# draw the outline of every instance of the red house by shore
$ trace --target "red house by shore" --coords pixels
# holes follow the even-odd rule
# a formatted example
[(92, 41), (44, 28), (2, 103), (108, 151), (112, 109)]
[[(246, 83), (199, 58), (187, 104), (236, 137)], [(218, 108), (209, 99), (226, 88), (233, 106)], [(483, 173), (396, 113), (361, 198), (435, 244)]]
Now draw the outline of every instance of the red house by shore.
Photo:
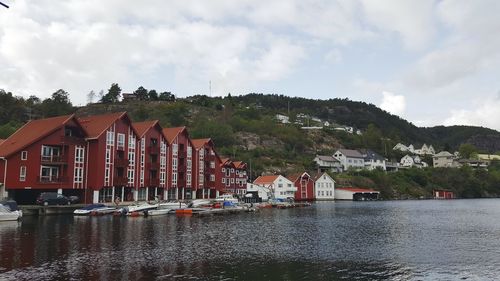
[(238, 194), (236, 195), (243, 196), (246, 192), (247, 174), (246, 170), (247, 166), (246, 163), (239, 161), (232, 161), (228, 158), (222, 160), (220, 167), (221, 167), (221, 176), (222, 189), (224, 192)]
[[(136, 170), (138, 174), (136, 183), (137, 191), (137, 200), (150, 200), (167, 198), (166, 186), (167, 180), (167, 165), (168, 143), (158, 120), (137, 122), (131, 124), (138, 133), (139, 140), (136, 150)], [(129, 161), (133, 154), (129, 155)]]
[(55, 191), (69, 195), (84, 196), (87, 177), (87, 163), (88, 148), (85, 141), (85, 131), (73, 114), (50, 118), (30, 121), (5, 140), (0, 146), (0, 194), (0, 198), (8, 196), (16, 200), (21, 204), (32, 204), (40, 192), (49, 191)]
[(193, 139), (192, 141), (195, 151), (195, 156), (194, 163), (195, 169), (194, 178), (196, 193), (196, 198), (216, 198), (221, 190), (222, 185), (218, 184), (221, 179), (220, 165), (221, 161), (215, 150), (215, 143), (209, 138), (204, 139)]
[(295, 187), (297, 187), (297, 191), (295, 193), (295, 200), (298, 201), (303, 201), (314, 200), (315, 198), (314, 185), (315, 187), (314, 180), (307, 172), (306, 172), (299, 174), (295, 174), (288, 177), (288, 179), (294, 183)]
[(455, 199), (455, 195), (454, 192), (447, 190), (435, 190), (433, 191), (434, 199)]
[(193, 145), (191, 141), (186, 127), (177, 127), (173, 128), (164, 128), (163, 132), (168, 141), (169, 147), (168, 153), (167, 170), (170, 177), (167, 183), (167, 199), (177, 200), (180, 199), (192, 199), (194, 187), (193, 184)]

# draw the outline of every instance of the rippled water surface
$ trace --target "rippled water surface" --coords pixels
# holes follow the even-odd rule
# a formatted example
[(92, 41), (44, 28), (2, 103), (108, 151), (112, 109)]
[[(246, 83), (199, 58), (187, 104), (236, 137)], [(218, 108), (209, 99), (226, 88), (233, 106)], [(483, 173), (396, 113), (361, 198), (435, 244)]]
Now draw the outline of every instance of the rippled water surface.
[(363, 202), (320, 202), (310, 207), (285, 210), (267, 209), (252, 213), (205, 217), (171, 216), (143, 218), (51, 216), (43, 217), (25, 217), (22, 222), (0, 222), (0, 280), (245, 280), (498, 280), (500, 276), (500, 200), (496, 199), (480, 200)]

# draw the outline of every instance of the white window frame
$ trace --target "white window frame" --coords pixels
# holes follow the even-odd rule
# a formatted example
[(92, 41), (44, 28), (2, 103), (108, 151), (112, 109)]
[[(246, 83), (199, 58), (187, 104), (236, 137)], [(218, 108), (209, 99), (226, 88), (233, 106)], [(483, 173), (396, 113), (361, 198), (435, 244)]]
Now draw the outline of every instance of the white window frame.
[(26, 166), (20, 166), (20, 168), (19, 181), (23, 182), (26, 181), (26, 170), (27, 172)]
[(21, 160), (27, 160), (28, 155), (28, 151), (21, 151)]
[(117, 136), (117, 146), (120, 147), (124, 147), (125, 145), (125, 134), (121, 133), (118, 133)]

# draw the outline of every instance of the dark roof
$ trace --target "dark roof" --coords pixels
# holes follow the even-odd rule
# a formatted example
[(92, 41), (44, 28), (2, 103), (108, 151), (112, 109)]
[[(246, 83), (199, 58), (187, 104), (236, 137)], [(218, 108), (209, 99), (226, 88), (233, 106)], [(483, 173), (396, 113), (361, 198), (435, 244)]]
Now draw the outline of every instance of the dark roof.
[(354, 158), (364, 158), (362, 154), (357, 150), (347, 149), (339, 149), (340, 152), (347, 157)]
[(378, 160), (383, 161), (386, 159), (380, 155), (372, 150), (368, 149), (360, 149), (359, 152), (363, 155), (365, 160)]
[(326, 155), (318, 155), (316, 156), (319, 160), (323, 161), (328, 162), (340, 162), (340, 161), (332, 156)]

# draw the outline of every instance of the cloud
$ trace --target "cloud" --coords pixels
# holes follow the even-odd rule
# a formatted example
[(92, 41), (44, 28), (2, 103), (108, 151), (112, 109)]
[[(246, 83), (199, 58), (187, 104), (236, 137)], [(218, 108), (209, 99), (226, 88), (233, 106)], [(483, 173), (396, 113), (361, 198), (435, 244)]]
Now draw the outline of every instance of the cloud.
[(380, 105), (380, 108), (389, 112), (395, 115), (401, 116), (405, 111), (406, 107), (406, 103), (405, 98), (403, 95), (397, 95), (393, 93), (385, 91), (382, 92), (383, 95), (383, 99)]
[(342, 61), (342, 53), (337, 49), (331, 49), (325, 56), (325, 61), (330, 62), (328, 63), (334, 64), (338, 63)]
[(492, 128), (496, 130), (500, 131), (500, 98), (494, 98), (492, 99), (488, 99), (484, 101), (473, 109), (466, 109), (452, 110), (450, 116), (444, 120), (443, 124), (448, 126), (453, 125), (463, 125), (482, 126)]

